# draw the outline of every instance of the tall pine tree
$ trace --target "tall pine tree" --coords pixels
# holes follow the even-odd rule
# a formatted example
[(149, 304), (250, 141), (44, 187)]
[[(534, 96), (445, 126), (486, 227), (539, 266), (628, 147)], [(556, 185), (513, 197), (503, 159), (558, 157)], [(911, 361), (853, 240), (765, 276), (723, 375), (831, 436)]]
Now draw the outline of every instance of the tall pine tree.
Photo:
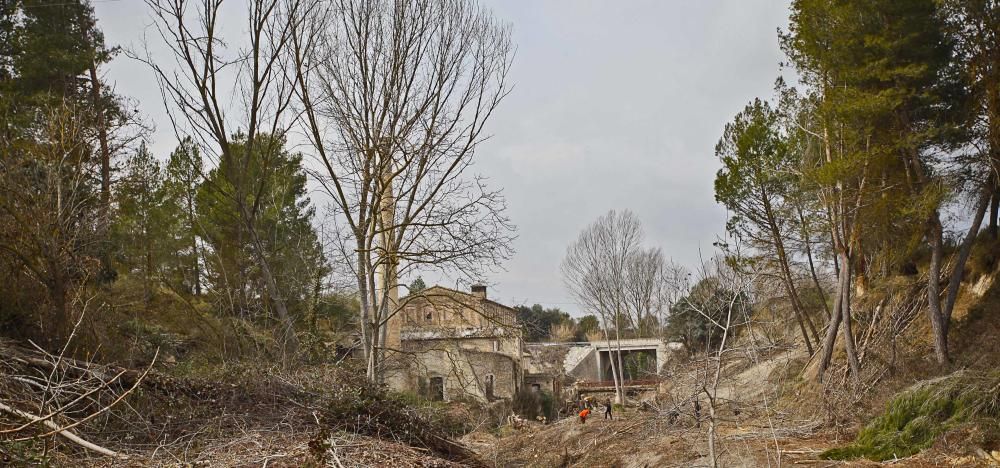
[[(250, 243), (258, 241), (280, 289), (285, 296), (293, 321), (301, 317), (307, 308), (314, 286), (317, 269), (323, 268), (322, 251), (311, 223), (314, 210), (307, 195), (306, 175), (301, 165), (303, 155), (289, 152), (284, 148), (284, 142), (269, 136), (260, 136), (264, 141), (258, 143), (246, 164), (248, 180), (254, 180), (260, 190), (246, 195), (245, 205), (254, 211), (254, 233), (249, 231), (232, 198), (234, 182), (228, 176), (237, 173), (226, 166), (231, 163), (244, 164), (227, 158), (208, 173), (197, 194), (196, 205), (200, 229), (211, 252), (205, 254), (207, 269), (206, 278), (229, 313), (255, 318), (269, 316), (272, 311), (256, 249)], [(235, 136), (235, 154), (248, 154), (241, 148), (246, 144), (245, 137)]]

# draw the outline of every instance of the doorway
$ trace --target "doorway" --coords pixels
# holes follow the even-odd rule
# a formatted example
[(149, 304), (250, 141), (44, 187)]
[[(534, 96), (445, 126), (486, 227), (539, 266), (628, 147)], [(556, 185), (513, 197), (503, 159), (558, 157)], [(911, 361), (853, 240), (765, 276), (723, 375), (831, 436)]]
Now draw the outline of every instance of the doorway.
[(429, 384), (428, 393), (431, 400), (438, 401), (444, 401), (444, 381), (443, 377), (431, 377), (429, 380)]

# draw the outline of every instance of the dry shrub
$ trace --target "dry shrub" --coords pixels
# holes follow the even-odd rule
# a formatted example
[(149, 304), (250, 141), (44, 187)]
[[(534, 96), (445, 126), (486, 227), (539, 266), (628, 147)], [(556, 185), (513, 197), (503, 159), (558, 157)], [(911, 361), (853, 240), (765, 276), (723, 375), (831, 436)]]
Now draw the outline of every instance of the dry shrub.
[(327, 446), (331, 433), (339, 431), (376, 437), (430, 450), (438, 455), (451, 460), (472, 465), (480, 464), (472, 452), (450, 438), (464, 433), (464, 426), (449, 417), (449, 413), (426, 407), (422, 408), (412, 406), (412, 402), (400, 395), (391, 393), (381, 386), (363, 384), (356, 386), (342, 386), (337, 388), (321, 414), (322, 429), (310, 444), (313, 455), (322, 460), (325, 456)]
[(521, 388), (515, 395), (512, 402), (513, 411), (519, 415), (529, 420), (537, 420), (541, 415), (551, 421), (556, 420), (556, 405), (553, 397), (549, 392), (536, 391), (526, 388)]

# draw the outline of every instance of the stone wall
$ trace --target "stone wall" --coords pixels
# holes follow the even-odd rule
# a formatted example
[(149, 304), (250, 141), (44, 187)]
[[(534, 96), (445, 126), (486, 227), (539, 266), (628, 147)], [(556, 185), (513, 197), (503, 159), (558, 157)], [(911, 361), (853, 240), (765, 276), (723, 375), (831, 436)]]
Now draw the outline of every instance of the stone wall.
[[(431, 393), (432, 378), (440, 378), (443, 382), (443, 396), (445, 400), (465, 399), (469, 398), (483, 401), (502, 398), (512, 398), (520, 383), (520, 365), (509, 355), (488, 351), (481, 351), (465, 345), (464, 340), (428, 340), (404, 342), (404, 351), (413, 353), (412, 361), (408, 367), (403, 384), (410, 390), (433, 399), (439, 396)], [(492, 396), (488, 391), (492, 380)]]
[(538, 374), (540, 375), (529, 375), (525, 377), (525, 388), (536, 388), (540, 391), (555, 395), (557, 394), (556, 387), (556, 379), (550, 376)]

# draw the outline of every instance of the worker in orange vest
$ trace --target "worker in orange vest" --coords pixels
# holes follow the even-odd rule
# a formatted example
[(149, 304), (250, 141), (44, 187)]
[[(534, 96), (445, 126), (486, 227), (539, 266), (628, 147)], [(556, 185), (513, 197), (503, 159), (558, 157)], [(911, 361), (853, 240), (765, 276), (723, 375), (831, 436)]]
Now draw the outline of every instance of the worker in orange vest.
[(588, 408), (584, 408), (583, 410), (579, 412), (580, 423), (585, 425), (586, 420), (590, 413), (590, 409)]

